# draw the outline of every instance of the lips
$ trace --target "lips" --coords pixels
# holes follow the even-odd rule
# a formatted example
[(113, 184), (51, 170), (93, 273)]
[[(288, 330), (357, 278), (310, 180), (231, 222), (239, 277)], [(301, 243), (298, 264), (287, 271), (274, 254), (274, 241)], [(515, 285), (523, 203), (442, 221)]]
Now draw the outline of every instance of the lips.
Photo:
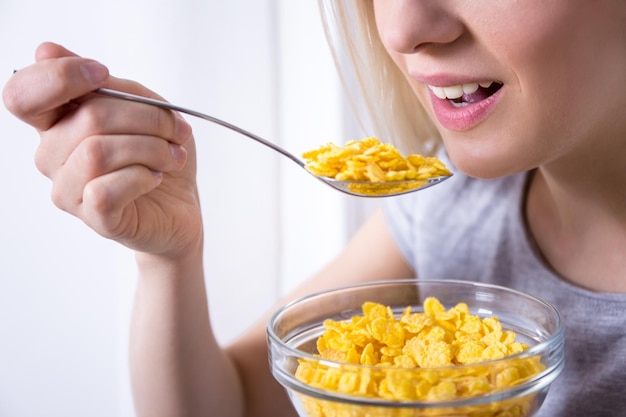
[(441, 86), (428, 85), (431, 95), (432, 107), (439, 122), (448, 129), (461, 131), (470, 129), (486, 119), (495, 107), (495, 105), (501, 95), (503, 84), (495, 81), (489, 81), (485, 82), (474, 82)]

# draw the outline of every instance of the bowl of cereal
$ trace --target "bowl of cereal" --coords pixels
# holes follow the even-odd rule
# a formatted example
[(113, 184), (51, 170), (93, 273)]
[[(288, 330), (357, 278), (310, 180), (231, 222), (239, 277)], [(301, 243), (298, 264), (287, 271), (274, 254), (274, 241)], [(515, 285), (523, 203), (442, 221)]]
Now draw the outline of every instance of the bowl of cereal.
[(393, 280), (338, 288), (303, 297), (279, 309), (270, 319), (267, 328), (270, 367), (275, 378), (286, 390), (300, 417), (482, 416), (530, 417), (540, 408), (551, 384), (562, 370), (564, 357), (564, 327), (558, 312), (552, 305), (528, 294), (499, 286), (465, 281), (435, 280)]

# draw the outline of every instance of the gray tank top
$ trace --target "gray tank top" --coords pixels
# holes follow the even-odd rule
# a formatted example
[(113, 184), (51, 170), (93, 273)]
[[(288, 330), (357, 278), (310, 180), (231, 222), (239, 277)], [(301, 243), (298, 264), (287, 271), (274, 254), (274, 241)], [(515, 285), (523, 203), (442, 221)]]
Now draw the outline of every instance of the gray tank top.
[(521, 174), (495, 180), (477, 180), (456, 172), (454, 177), (442, 184), (421, 192), (385, 200), (384, 206), (387, 222), (400, 249), (415, 271), (417, 277), (423, 279), (460, 279), (484, 282), (510, 287), (533, 294), (555, 305), (563, 316), (566, 328), (565, 368), (550, 389), (543, 406), (537, 415), (543, 417), (595, 417), (626, 416), (626, 295), (592, 292), (573, 285), (562, 279), (543, 262), (528, 234), (523, 217), (522, 208), (527, 175)]

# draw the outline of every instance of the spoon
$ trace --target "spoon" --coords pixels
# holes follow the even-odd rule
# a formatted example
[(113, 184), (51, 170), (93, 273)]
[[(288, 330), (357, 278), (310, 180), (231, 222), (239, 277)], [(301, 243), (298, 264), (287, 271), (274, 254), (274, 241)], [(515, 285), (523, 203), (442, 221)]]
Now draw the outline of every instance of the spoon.
[(101, 88), (93, 91), (98, 94), (141, 103), (179, 112), (203, 119), (230, 129), (266, 146), (288, 158), (317, 179), (333, 188), (349, 195), (363, 197), (386, 197), (404, 194), (427, 188), (448, 179), (451, 175), (434, 177), (426, 179), (382, 182), (358, 181), (343, 181), (328, 177), (318, 176), (307, 170), (304, 162), (296, 156), (279, 146), (265, 139), (239, 127), (214, 117), (166, 102), (132, 94), (104, 88)]

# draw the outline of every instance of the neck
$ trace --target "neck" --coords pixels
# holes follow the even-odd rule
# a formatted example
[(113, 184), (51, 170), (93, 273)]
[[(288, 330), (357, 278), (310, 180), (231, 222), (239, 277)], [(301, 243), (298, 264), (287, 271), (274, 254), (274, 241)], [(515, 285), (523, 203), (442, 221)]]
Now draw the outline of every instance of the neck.
[(594, 291), (626, 293), (626, 171), (622, 162), (624, 156), (616, 152), (604, 156), (587, 155), (576, 163), (565, 163), (561, 161), (541, 167), (536, 172), (529, 185), (526, 212), (530, 231), (547, 263), (565, 279), (575, 284)]

